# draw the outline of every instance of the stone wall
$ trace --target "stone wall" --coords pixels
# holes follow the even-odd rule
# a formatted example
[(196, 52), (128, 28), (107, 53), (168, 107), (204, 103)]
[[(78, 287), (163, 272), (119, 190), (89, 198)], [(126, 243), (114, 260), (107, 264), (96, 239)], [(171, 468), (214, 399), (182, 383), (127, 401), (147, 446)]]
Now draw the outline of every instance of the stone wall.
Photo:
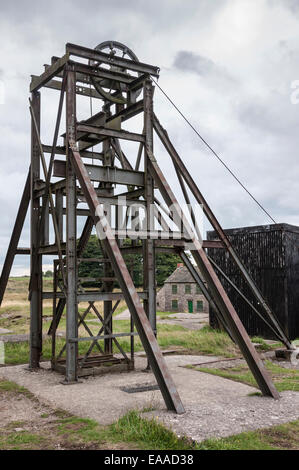
[[(185, 312), (189, 312), (188, 305), (188, 301), (191, 301), (193, 305), (193, 313), (200, 312), (209, 313), (209, 306), (204, 296), (196, 291), (197, 287), (197, 283), (187, 283), (189, 284), (181, 283), (174, 284), (172, 283), (165, 283), (163, 287), (159, 291), (157, 294), (157, 310), (162, 311)], [(197, 303), (198, 301), (203, 303), (203, 309), (200, 311), (197, 307)], [(177, 293), (173, 293), (172, 286), (177, 285)], [(190, 285), (190, 293), (186, 293), (185, 286)], [(177, 308), (174, 308), (173, 301), (177, 301)]]

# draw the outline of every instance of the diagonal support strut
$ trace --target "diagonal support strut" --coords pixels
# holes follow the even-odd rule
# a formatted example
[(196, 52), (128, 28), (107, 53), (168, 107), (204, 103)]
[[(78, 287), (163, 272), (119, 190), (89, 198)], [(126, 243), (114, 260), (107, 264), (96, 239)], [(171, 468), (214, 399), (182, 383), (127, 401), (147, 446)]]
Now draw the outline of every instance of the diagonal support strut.
[(196, 237), (189, 223), (180, 208), (179, 204), (159, 167), (155, 158), (148, 148), (146, 150), (148, 154), (150, 163), (150, 170), (166, 203), (176, 215), (177, 219), (182, 221), (184, 229), (192, 241), (193, 247), (190, 251), (208, 285), (210, 291), (216, 304), (223, 316), (224, 320), (232, 335), (239, 347), (263, 394), (278, 399), (279, 395), (263, 363), (251, 342), (249, 337), (233, 306), (230, 301), (205, 252)]
[(30, 180), (31, 170), (29, 167), (29, 170), (24, 189), (17, 215), (6, 256), (3, 267), (0, 280), (0, 307), (1, 305), (6, 288), (11, 269), (17, 249), (26, 216), (28, 210), (30, 199)]
[(72, 151), (72, 163), (77, 177), (84, 194), (96, 226), (99, 231), (105, 232), (105, 238), (102, 240), (104, 248), (110, 259), (127, 304), (132, 316), (142, 343), (168, 409), (180, 414), (185, 412), (184, 408), (154, 334), (125, 263), (115, 238), (108, 223), (104, 218), (103, 207), (99, 204), (96, 192), (92, 184), (75, 142), (71, 141), (69, 144)]

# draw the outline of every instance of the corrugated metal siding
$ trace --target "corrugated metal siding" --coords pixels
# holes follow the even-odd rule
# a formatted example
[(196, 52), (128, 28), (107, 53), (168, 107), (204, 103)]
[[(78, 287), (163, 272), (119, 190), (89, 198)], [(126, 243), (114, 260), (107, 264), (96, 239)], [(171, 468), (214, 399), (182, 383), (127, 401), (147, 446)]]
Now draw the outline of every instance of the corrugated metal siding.
[(299, 337), (299, 237), (297, 233), (293, 233), (287, 232), (286, 252), (287, 268), (287, 277), (288, 281), (287, 286), (288, 312), (289, 312), (288, 319), (288, 325), (289, 333), (292, 339)]
[[(225, 231), (232, 244), (279, 320), (282, 327), (293, 339), (299, 336), (298, 314), (299, 296), (299, 231), (286, 236), (286, 231), (283, 224), (269, 226), (227, 230)], [(220, 277), (221, 281), (225, 288), (237, 312), (249, 335), (253, 336), (258, 335), (268, 338), (274, 338), (273, 333), (269, 328), (250, 308), (246, 303), (226, 281)], [(258, 308), (257, 303), (235, 264), (231, 260), (227, 252), (219, 249), (209, 249), (208, 253), (251, 302)], [(210, 320), (211, 326), (217, 326), (215, 315), (211, 310)], [(216, 232), (208, 232), (208, 240), (218, 239)], [(295, 251), (297, 255), (296, 260), (294, 255)]]

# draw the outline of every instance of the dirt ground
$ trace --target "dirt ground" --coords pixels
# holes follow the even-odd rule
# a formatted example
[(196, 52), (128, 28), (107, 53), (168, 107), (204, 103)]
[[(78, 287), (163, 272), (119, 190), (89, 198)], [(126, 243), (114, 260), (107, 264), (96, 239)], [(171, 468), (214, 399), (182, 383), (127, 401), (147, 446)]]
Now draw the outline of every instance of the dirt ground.
[(0, 390), (0, 449), (47, 450), (113, 450), (136, 449), (137, 447), (129, 443), (119, 442), (111, 442), (104, 439), (106, 438), (98, 439), (96, 435), (90, 435), (87, 441), (80, 435), (80, 430), (84, 430), (87, 425), (86, 420), (79, 420), (63, 410), (51, 407), (48, 403), (38, 400), (35, 395), (26, 392), (10, 390), (5, 391)]
[(134, 393), (126, 393), (122, 388), (127, 386), (154, 385), (155, 379), (152, 373), (143, 372), (146, 365), (146, 358), (136, 357), (136, 371), (114, 374), (110, 373), (102, 376), (90, 377), (77, 384), (65, 386), (61, 384), (62, 376), (51, 371), (48, 364), (43, 364), (43, 369), (37, 372), (29, 372), (24, 365), (0, 368), (0, 376), (25, 387), (33, 393), (41, 403), (52, 408), (60, 408), (78, 416), (94, 419), (101, 424), (111, 424), (130, 409), (153, 410), (143, 415), (154, 415), (177, 433), (199, 441), (212, 437), (229, 436), (240, 432), (262, 428), (299, 419), (299, 392), (282, 392), (280, 400), (258, 396), (250, 396), (258, 390), (250, 386), (184, 367), (189, 364), (207, 363), (217, 360), (218, 357), (178, 355), (165, 357), (187, 413), (179, 416), (165, 410), (165, 405), (159, 390)]

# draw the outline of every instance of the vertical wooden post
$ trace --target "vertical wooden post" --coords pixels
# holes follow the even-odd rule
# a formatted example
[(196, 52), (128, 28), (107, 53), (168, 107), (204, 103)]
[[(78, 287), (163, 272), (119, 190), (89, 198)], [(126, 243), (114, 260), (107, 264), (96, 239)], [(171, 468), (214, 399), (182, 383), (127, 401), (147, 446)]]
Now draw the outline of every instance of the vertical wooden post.
[[(147, 231), (154, 230), (154, 213), (153, 209), (154, 205), (154, 181), (148, 167), (148, 151), (153, 152), (153, 88), (151, 80), (146, 80), (144, 84), (144, 129), (146, 141), (145, 144), (144, 164), (145, 178), (145, 199), (147, 204), (146, 209), (146, 215)], [(147, 293), (147, 298), (144, 302), (144, 307), (152, 328), (156, 336), (156, 287), (155, 264), (155, 247), (153, 239), (148, 239), (144, 241), (144, 289)]]
[[(30, 227), (31, 249), (31, 270), (32, 276), (30, 306), (30, 353), (29, 366), (31, 369), (38, 368), (42, 349), (42, 255), (38, 254), (40, 241), (39, 242), (38, 232), (40, 212), (40, 198), (35, 197), (35, 182), (40, 179), (40, 165), (39, 144), (34, 127), (34, 123), (32, 119), (31, 132), (31, 213)], [(40, 92), (32, 92), (32, 107), (38, 128), (40, 132)]]
[[(60, 240), (62, 244), (63, 240), (63, 191), (64, 190), (60, 189), (56, 191), (55, 198), (56, 214), (58, 229)], [(55, 242), (57, 245), (57, 237), (55, 237)]]
[[(108, 318), (111, 317), (104, 329), (104, 335), (108, 335), (108, 334), (113, 332), (113, 321), (111, 316), (112, 306), (112, 300), (104, 300), (104, 322), (106, 323)], [(111, 139), (105, 139), (103, 143), (103, 147), (104, 161), (105, 165), (112, 166), (111, 145)], [(104, 350), (105, 354), (113, 354), (113, 342), (112, 338), (105, 338), (104, 341)], [(108, 278), (113, 277), (114, 273), (110, 263), (104, 263), (104, 276)], [(105, 194), (113, 197), (114, 191), (112, 184), (108, 183), (104, 183), (105, 189)], [(112, 292), (113, 288), (113, 282), (104, 281), (104, 288), (105, 292)], [(108, 220), (109, 224), (111, 224), (111, 207), (106, 216)], [(102, 245), (103, 254), (104, 258), (108, 257), (107, 253), (104, 250)]]
[[(77, 235), (76, 212), (76, 177), (71, 162), (70, 150), (67, 143), (66, 158), (67, 165), (66, 180), (66, 258), (67, 280), (66, 323), (66, 369), (65, 382), (70, 383), (77, 381), (78, 351), (78, 343), (71, 340), (78, 337), (78, 315), (77, 292), (77, 254), (76, 239)], [(76, 80), (75, 71), (69, 66), (67, 72), (66, 105), (66, 126), (67, 142), (76, 140)]]

